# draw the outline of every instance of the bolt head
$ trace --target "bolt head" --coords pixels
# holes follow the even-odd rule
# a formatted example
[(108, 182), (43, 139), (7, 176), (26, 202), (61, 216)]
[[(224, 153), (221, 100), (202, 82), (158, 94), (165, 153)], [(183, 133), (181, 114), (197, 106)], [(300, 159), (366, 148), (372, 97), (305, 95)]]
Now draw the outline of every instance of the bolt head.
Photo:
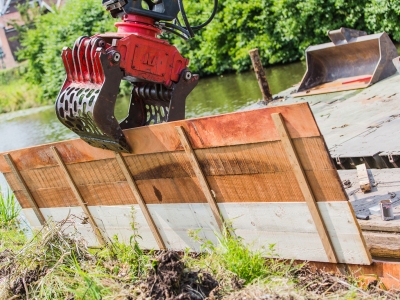
[(113, 61), (115, 62), (119, 62), (121, 58), (121, 54), (119, 52), (115, 52), (113, 55)]
[(191, 79), (192, 77), (192, 73), (188, 71), (187, 71), (184, 76), (184, 79), (187, 81)]

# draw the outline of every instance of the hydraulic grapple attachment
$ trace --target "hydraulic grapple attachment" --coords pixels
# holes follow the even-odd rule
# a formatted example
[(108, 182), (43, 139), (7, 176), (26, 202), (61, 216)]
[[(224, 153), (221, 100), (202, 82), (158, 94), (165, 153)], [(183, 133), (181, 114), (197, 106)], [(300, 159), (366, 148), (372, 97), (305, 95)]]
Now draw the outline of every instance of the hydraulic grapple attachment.
[(396, 70), (392, 62), (393, 59), (398, 56), (397, 51), (395, 46), (386, 33), (374, 34), (368, 36), (366, 32), (345, 28), (341, 28), (337, 30), (329, 31), (328, 35), (332, 42), (309, 47), (306, 51), (307, 70), (299, 87), (295, 97), (354, 89), (364, 88), (394, 74)]
[[(177, 49), (164, 40), (156, 38), (163, 30), (173, 32), (185, 38), (193, 36), (192, 29), (199, 29), (207, 23), (191, 28), (184, 16), (186, 27), (170, 23), (163, 23), (159, 20), (172, 20), (183, 7), (181, 0), (144, 1), (150, 9), (142, 9), (142, 0), (113, 0), (102, 2), (113, 16), (122, 16), (122, 22), (116, 23), (117, 32), (96, 35), (92, 37), (79, 37), (72, 49), (64, 48), (62, 55), (67, 77), (56, 101), (56, 112), (60, 121), (92, 146), (119, 152), (131, 152), (130, 146), (123, 133), (123, 129), (184, 119), (186, 98), (198, 83), (199, 75), (193, 75), (187, 68), (189, 61), (181, 56)], [(132, 93), (128, 116), (120, 124), (114, 116), (114, 109), (122, 78), (132, 84)], [(217, 2), (216, 0), (212, 18), (215, 13)]]

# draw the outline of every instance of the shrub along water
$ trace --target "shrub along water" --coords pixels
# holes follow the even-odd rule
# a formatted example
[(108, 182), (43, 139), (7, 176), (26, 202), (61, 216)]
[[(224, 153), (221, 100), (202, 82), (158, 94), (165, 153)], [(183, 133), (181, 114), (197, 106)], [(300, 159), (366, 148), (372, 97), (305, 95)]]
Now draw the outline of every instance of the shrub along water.
[[(248, 70), (251, 65), (248, 50), (257, 46), (260, 50), (261, 58), (264, 65), (292, 62), (303, 58), (305, 49), (310, 45), (328, 42), (327, 31), (344, 26), (366, 31), (370, 33), (385, 31), (396, 41), (400, 40), (400, 4), (395, 0), (252, 0), (246, 1), (226, 0), (220, 1), (216, 18), (205, 28), (198, 32), (195, 38), (187, 42), (170, 35), (165, 36), (181, 50), (182, 54), (191, 60), (191, 69), (195, 72), (205, 75), (221, 74), (225, 72)], [(43, 100), (37, 101), (41, 103), (53, 102), (63, 82), (65, 76), (60, 56), (63, 45), (72, 47), (75, 40), (80, 36), (115, 30), (113, 24), (115, 22), (103, 8), (99, 0), (67, 0), (65, 5), (58, 11), (42, 15), (38, 14), (34, 19), (34, 24), (27, 30), (21, 30), (21, 39), (23, 47), (19, 54), (19, 60), (28, 60), (28, 68), (24, 78), (31, 84), (35, 85), (43, 94)], [(199, 24), (207, 19), (212, 8), (212, 0), (197, 1), (185, 0), (185, 7), (192, 25)], [(27, 87), (23, 86), (19, 91), (23, 91)], [(129, 89), (122, 89), (127, 94)]]
[(0, 73), (0, 113), (4, 113), (17, 110), (41, 105), (50, 104), (49, 99), (45, 99), (42, 95), (42, 89), (38, 86), (27, 81), (24, 77), (27, 71), (27, 67), (25, 63), (13, 69), (1, 70)]

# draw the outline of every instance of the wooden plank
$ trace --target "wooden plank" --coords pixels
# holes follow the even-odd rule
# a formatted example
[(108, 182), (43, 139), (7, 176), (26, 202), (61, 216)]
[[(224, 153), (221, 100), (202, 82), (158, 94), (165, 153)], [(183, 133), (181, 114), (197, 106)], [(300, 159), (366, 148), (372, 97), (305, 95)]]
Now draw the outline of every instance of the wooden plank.
[[(296, 259), (328, 261), (321, 241), (306, 202), (301, 203), (219, 203), (218, 205), (225, 220), (230, 220), (237, 235), (242, 237), (244, 241), (258, 250), (264, 251), (262, 255), (271, 256), (268, 250), (271, 244), (275, 245), (273, 256), (279, 256), (286, 259)], [(219, 243), (215, 233), (219, 229), (208, 203), (202, 203), (192, 204), (187, 203), (183, 204), (146, 204), (168, 248), (179, 250), (187, 248), (198, 251), (201, 245), (190, 237), (189, 231), (196, 231), (201, 240)], [(358, 233), (356, 222), (353, 218), (347, 201), (331, 203), (318, 203), (322, 216), (331, 221), (327, 223), (327, 228), (332, 238), (332, 242), (338, 250), (338, 261), (342, 263), (350, 263), (369, 264), (370, 262), (367, 251)], [(158, 247), (138, 204), (134, 205), (108, 206), (88, 206), (97, 223), (111, 239), (116, 232), (121, 240), (128, 241), (132, 233), (132, 221), (142, 238), (138, 241), (150, 249)], [(44, 213), (50, 212), (55, 216), (65, 216), (71, 208), (63, 208), (43, 209)], [(131, 217), (132, 208), (136, 210), (136, 216)]]
[(337, 263), (338, 261), (333, 245), (319, 210), (316, 204), (316, 201), (303, 169), (294, 147), (289, 133), (284, 122), (282, 115), (280, 113), (271, 115), (275, 125), (276, 129), (279, 134), (286, 153), (291, 164), (295, 175), (311, 214), (325, 250), (327, 256), (330, 262)]
[(212, 211), (216, 221), (220, 230), (223, 231), (223, 220), (220, 213), (219, 209), (210, 188), (206, 178), (200, 166), (197, 158), (193, 150), (190, 142), (187, 136), (183, 127), (178, 126), (175, 127), (178, 134), (183, 147), (184, 147), (185, 151), (188, 156), (191, 163), (193, 169), (200, 184), (202, 190)]
[(135, 197), (137, 202), (138, 203), (143, 214), (144, 215), (148, 225), (150, 228), (158, 245), (161, 250), (165, 250), (166, 248), (165, 244), (162, 237), (159, 232), (155, 223), (139, 190), (121, 154), (116, 152), (116, 159)]
[(263, 98), (264, 102), (267, 103), (271, 101), (273, 99), (264, 69), (262, 65), (258, 50), (258, 48), (249, 51), (249, 53), (252, 63), (254, 71), (256, 75)]
[[(383, 261), (375, 259), (371, 265), (361, 265), (357, 264), (353, 265), (334, 264), (319, 262), (312, 262), (310, 261), (306, 264), (315, 269), (319, 269), (337, 274), (351, 274), (355, 277), (361, 277), (360, 280), (367, 274), (371, 275), (375, 275), (374, 281), (378, 275), (380, 281), (385, 285), (386, 289), (400, 289), (400, 280), (397, 278), (400, 278), (400, 263), (398, 262)], [(298, 263), (304, 263), (303, 261)]]
[(370, 192), (371, 190), (371, 186), (367, 169), (365, 163), (356, 166), (357, 170), (357, 174), (359, 181), (360, 188), (363, 193)]
[(33, 210), (41, 225), (45, 224), (46, 221), (35, 200), (35, 199), (29, 189), (25, 182), (23, 177), (22, 177), (20, 172), (16, 166), (10, 154), (4, 154), (4, 156), (3, 156), (12, 172), (17, 179), (19, 183), (20, 187), (21, 186), (25, 196), (28, 201), (30, 206)]
[(51, 146), (53, 147), (50, 147), (53, 153), (55, 159), (63, 172), (68, 183), (75, 197), (83, 211), (86, 215), (91, 226), (98, 240), (98, 241), (101, 245), (105, 245), (107, 243), (106, 242), (96, 223), (87, 207), (87, 206), (76, 185), (71, 175), (62, 159), (61, 155), (60, 154), (55, 146)]
[[(125, 130), (124, 133), (133, 151), (133, 155), (183, 150), (175, 129), (176, 126), (183, 126), (191, 140), (193, 149), (199, 149), (279, 140), (276, 131), (268, 128), (273, 128), (273, 122), (271, 118), (271, 113), (281, 113), (288, 121), (287, 126), (292, 138), (297, 138), (321, 136), (307, 102), (286, 106), (265, 108), (243, 112), (238, 112), (222, 115), (185, 120), (141, 127)], [(52, 155), (49, 146), (57, 147), (64, 160), (64, 164), (69, 164), (102, 159), (109, 159), (114, 157), (114, 152), (92, 147), (80, 139), (72, 140), (18, 150), (10, 152), (19, 170), (43, 167), (57, 164)], [(4, 173), (11, 171), (4, 160), (0, 156), (0, 171)], [(257, 119), (257, 127), (265, 130), (254, 130)]]
[[(61, 222), (67, 219), (68, 221), (67, 225), (63, 227), (63, 233), (68, 234), (76, 234), (76, 230), (81, 235), (90, 246), (99, 246), (99, 242), (93, 229), (90, 223), (86, 221), (87, 216), (79, 205), (74, 207), (50, 208), (43, 208), (41, 209), (46, 219), (50, 219), (56, 222)], [(35, 222), (34, 214), (33, 216), (31, 209), (23, 209), (24, 216), (25, 216), (33, 228), (40, 229)]]
[[(277, 256), (296, 259), (303, 256), (306, 260), (323, 261), (329, 262), (312, 216), (306, 203), (222, 203), (218, 205), (225, 219), (231, 221), (236, 234), (242, 237), (246, 243), (250, 244), (256, 249), (268, 249), (271, 244), (275, 245), (275, 251)], [(326, 226), (334, 248), (338, 249), (336, 254), (338, 262), (345, 263), (356, 263), (369, 264), (371, 260), (366, 249), (351, 210), (347, 201), (331, 203), (321, 202), (317, 204), (323, 218), (326, 222)]]
[(381, 232), (367, 231), (363, 231), (363, 235), (365, 239), (368, 249), (373, 257), (388, 258), (393, 258), (400, 259), (400, 235), (395, 233)]
[[(205, 176), (219, 203), (234, 202), (301, 202), (305, 201), (300, 188), (292, 171), (288, 172), (279, 172), (274, 173), (221, 176)], [(136, 180), (135, 181), (146, 204), (189, 203), (208, 203), (203, 193), (196, 177), (179, 177), (171, 178)], [(136, 204), (136, 200), (132, 193), (127, 181), (115, 181), (95, 184), (83, 183), (77, 186), (81, 194), (88, 206), (103, 205), (113, 205)], [(336, 201), (346, 200), (341, 190), (337, 188), (338, 184), (333, 181), (335, 170), (325, 170), (316, 172), (311, 171), (305, 172), (310, 184), (317, 202)], [(39, 207), (44, 208), (68, 206), (75, 206), (79, 205), (69, 186), (65, 187), (39, 188), (31, 191)], [(17, 197), (23, 207), (27, 207), (26, 197)], [(20, 196), (22, 191), (13, 191), (16, 195)], [(88, 179), (88, 182), (98, 181), (94, 179)], [(70, 165), (68, 168), (71, 174)]]
[(380, 216), (375, 218), (374, 216), (370, 216), (370, 220), (358, 220), (360, 226), (363, 231), (376, 231), (383, 232), (400, 233), (400, 223), (397, 219), (397, 221), (383, 221)]

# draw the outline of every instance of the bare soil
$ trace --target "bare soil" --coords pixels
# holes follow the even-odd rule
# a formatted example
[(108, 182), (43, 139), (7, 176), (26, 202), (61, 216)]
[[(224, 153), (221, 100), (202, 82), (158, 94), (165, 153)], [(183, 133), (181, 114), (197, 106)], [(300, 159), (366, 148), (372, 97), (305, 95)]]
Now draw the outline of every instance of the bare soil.
[(214, 292), (218, 286), (218, 282), (213, 278), (211, 274), (204, 272), (187, 270), (178, 253), (171, 251), (169, 251), (157, 257), (155, 267), (151, 271), (146, 281), (147, 289), (147, 296), (153, 299), (184, 300), (202, 300), (211, 295), (214, 296)]

